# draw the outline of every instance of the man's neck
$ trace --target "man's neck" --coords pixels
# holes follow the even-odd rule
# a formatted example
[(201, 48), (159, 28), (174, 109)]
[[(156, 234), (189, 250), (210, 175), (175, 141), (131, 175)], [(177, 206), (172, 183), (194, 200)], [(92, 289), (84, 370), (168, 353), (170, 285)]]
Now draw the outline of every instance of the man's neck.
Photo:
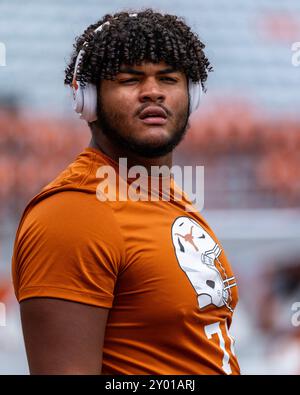
[(89, 147), (96, 149), (102, 152), (113, 160), (118, 163), (120, 158), (127, 158), (127, 163), (129, 168), (135, 165), (144, 166), (150, 174), (151, 172), (151, 166), (166, 166), (170, 168), (172, 167), (172, 152), (164, 156), (156, 158), (148, 158), (137, 155), (128, 150), (120, 148), (115, 145), (107, 139), (105, 135), (101, 134), (100, 136), (98, 135), (96, 140), (93, 135), (89, 143)]

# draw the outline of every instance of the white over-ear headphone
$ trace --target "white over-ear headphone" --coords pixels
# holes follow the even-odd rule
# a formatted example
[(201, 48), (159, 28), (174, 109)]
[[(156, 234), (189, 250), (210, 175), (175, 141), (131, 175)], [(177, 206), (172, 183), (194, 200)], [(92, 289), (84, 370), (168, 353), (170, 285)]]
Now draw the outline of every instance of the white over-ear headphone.
[[(76, 60), (74, 69), (72, 85), (74, 106), (73, 107), (76, 112), (80, 114), (80, 118), (88, 122), (92, 122), (97, 120), (97, 90), (96, 85), (90, 83), (86, 83), (84, 87), (81, 86), (79, 81), (77, 81), (77, 77), (78, 65), (84, 54), (85, 53), (84, 48), (87, 43), (88, 42), (84, 42), (82, 48), (79, 52)], [(202, 93), (202, 86), (200, 81), (196, 83), (189, 79), (188, 85), (190, 100), (190, 112), (195, 111), (199, 106)], [(110, 24), (109, 20), (95, 29), (94, 32), (95, 33), (102, 30), (105, 25), (109, 25)], [(129, 14), (130, 17), (137, 17), (137, 14)]]

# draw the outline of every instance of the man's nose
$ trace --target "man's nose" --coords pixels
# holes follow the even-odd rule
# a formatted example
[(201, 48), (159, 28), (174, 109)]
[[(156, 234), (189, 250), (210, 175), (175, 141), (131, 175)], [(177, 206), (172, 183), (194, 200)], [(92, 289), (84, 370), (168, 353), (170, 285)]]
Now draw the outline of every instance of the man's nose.
[(156, 81), (152, 79), (149, 79), (141, 84), (141, 86), (139, 96), (139, 100), (142, 102), (152, 101), (155, 102), (164, 102), (165, 98), (165, 94), (162, 89)]

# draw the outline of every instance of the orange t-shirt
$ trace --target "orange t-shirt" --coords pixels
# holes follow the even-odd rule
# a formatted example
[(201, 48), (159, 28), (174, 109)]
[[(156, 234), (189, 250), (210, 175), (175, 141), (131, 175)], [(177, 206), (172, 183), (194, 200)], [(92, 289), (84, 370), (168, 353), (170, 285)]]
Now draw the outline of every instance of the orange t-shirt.
[(31, 200), (24, 212), (16, 236), (12, 266), (14, 286), (18, 302), (33, 297), (51, 297), (78, 302), (110, 309), (104, 340), (102, 374), (239, 374), (239, 368), (233, 345), (233, 340), (228, 331), (238, 298), (236, 282), (229, 263), (219, 242), (206, 222), (198, 212), (187, 212), (188, 199), (186, 195), (180, 200), (175, 198), (176, 185), (172, 179), (170, 200), (141, 201), (101, 201), (99, 189), (99, 169), (109, 165), (118, 171), (118, 165), (95, 148), (86, 148), (68, 168)]

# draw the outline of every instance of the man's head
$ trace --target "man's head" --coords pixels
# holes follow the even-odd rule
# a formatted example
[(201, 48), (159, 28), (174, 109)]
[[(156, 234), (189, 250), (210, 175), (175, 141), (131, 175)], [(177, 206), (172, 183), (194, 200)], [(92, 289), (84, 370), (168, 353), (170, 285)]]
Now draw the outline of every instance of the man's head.
[[(84, 44), (84, 53), (76, 69), (76, 79), (81, 85), (94, 84), (97, 88), (97, 121), (90, 124), (93, 134), (100, 130), (109, 139), (119, 146), (145, 157), (157, 157), (171, 152), (183, 137), (188, 125), (189, 105), (188, 84), (192, 82), (200, 82), (203, 88), (211, 67), (203, 51), (204, 45), (181, 19), (172, 15), (163, 15), (148, 9), (138, 13), (133, 17), (126, 12), (106, 16), (95, 24), (90, 26), (76, 42), (73, 57), (66, 71), (65, 83), (71, 85), (74, 75), (74, 69), (77, 56)], [(95, 29), (107, 21), (101, 31), (95, 32)]]

